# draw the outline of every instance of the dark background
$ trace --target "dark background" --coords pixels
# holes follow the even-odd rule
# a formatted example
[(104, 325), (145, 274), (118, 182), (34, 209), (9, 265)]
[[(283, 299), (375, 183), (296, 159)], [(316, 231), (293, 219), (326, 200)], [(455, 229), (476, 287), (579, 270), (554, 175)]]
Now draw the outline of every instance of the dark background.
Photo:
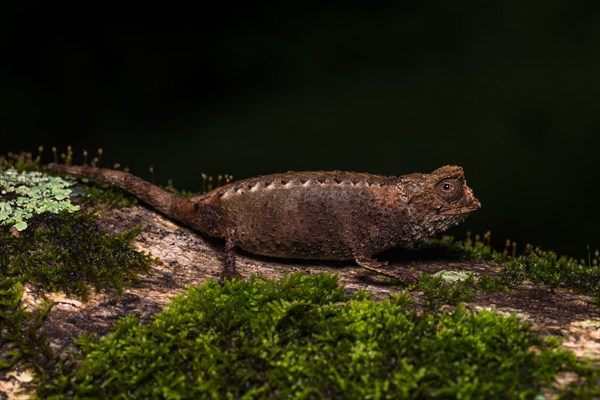
[(520, 249), (527, 241), (566, 254), (584, 258), (600, 246), (598, 205), (600, 160), (600, 14), (596, 2), (571, 1), (482, 2), (474, 1), (421, 1), (372, 5), (349, 2), (218, 2), (209, 6), (199, 1), (194, 9), (167, 2), (160, 6), (61, 5), (55, 2), (13, 2), (0, 13), (0, 88), (1, 153), (55, 145), (63, 151), (68, 143), (77, 151), (104, 148), (104, 166), (119, 162), (146, 179), (153, 164), (159, 184), (172, 178), (176, 187), (198, 191), (201, 172), (233, 174), (236, 180), (258, 174), (295, 170), (340, 169), (395, 175), (418, 171), (427, 172), (447, 163), (463, 165), (469, 184), (485, 206), (453, 232), (461, 237), (466, 228), (478, 233), (490, 229), (498, 246), (506, 237), (518, 241)]

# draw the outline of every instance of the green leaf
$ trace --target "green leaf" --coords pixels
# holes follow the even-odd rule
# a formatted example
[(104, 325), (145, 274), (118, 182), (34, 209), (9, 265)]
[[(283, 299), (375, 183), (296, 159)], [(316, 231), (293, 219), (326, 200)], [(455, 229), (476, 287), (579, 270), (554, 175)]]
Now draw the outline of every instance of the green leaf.
[(28, 225), (27, 224), (26, 222), (22, 221), (20, 221), (14, 225), (14, 228), (18, 231), (22, 231), (26, 229)]

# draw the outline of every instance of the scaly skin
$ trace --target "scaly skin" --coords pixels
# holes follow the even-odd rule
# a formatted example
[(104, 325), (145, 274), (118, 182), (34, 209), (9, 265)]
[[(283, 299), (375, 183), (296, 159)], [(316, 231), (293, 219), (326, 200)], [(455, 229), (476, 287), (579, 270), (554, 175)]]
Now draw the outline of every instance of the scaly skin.
[(416, 276), (404, 270), (389, 271), (382, 267), (386, 264), (373, 260), (373, 255), (401, 244), (409, 245), (438, 233), (458, 223), (481, 206), (466, 183), (462, 168), (455, 166), (444, 166), (428, 174), (415, 174), (393, 177), (361, 173), (334, 171), (292, 172), (255, 177), (225, 185), (203, 195), (188, 198), (170, 193), (131, 174), (120, 171), (82, 166), (70, 166), (51, 164), (50, 169), (113, 184), (131, 193), (163, 214), (209, 236), (226, 239), (226, 254), (223, 275), (225, 279), (236, 275), (234, 247), (238, 247), (254, 254), (283, 258), (333, 260), (354, 260), (364, 268), (411, 283), (416, 282)]

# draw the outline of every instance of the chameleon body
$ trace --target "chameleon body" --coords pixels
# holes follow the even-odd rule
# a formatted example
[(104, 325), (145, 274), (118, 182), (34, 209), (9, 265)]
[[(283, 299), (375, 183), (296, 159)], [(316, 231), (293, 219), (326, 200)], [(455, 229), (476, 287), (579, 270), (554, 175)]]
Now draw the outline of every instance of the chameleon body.
[(338, 171), (290, 172), (256, 177), (231, 183), (199, 196), (185, 197), (168, 192), (131, 174), (120, 171), (82, 166), (51, 164), (50, 169), (113, 184), (131, 193), (163, 214), (209, 236), (226, 239), (226, 250), (223, 274), (225, 278), (236, 275), (234, 247), (259, 255), (282, 258), (332, 260), (354, 260), (363, 267), (412, 283), (416, 279), (405, 271), (383, 271), (384, 264), (373, 259), (373, 255), (399, 245), (410, 245), (455, 225), (481, 206), (466, 183), (462, 168), (457, 166), (444, 166), (428, 174), (413, 174), (397, 177)]

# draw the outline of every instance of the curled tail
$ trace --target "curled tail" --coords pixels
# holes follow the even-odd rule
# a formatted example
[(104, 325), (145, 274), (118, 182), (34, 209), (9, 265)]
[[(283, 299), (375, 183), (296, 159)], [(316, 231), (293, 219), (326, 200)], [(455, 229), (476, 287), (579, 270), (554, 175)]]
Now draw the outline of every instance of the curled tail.
[(69, 166), (56, 163), (48, 164), (48, 169), (66, 173), (80, 177), (84, 177), (114, 185), (135, 196), (156, 210), (169, 217), (195, 229), (203, 230), (203, 227), (198, 225), (194, 217), (194, 205), (188, 198), (174, 194), (133, 175), (122, 171), (85, 166)]

